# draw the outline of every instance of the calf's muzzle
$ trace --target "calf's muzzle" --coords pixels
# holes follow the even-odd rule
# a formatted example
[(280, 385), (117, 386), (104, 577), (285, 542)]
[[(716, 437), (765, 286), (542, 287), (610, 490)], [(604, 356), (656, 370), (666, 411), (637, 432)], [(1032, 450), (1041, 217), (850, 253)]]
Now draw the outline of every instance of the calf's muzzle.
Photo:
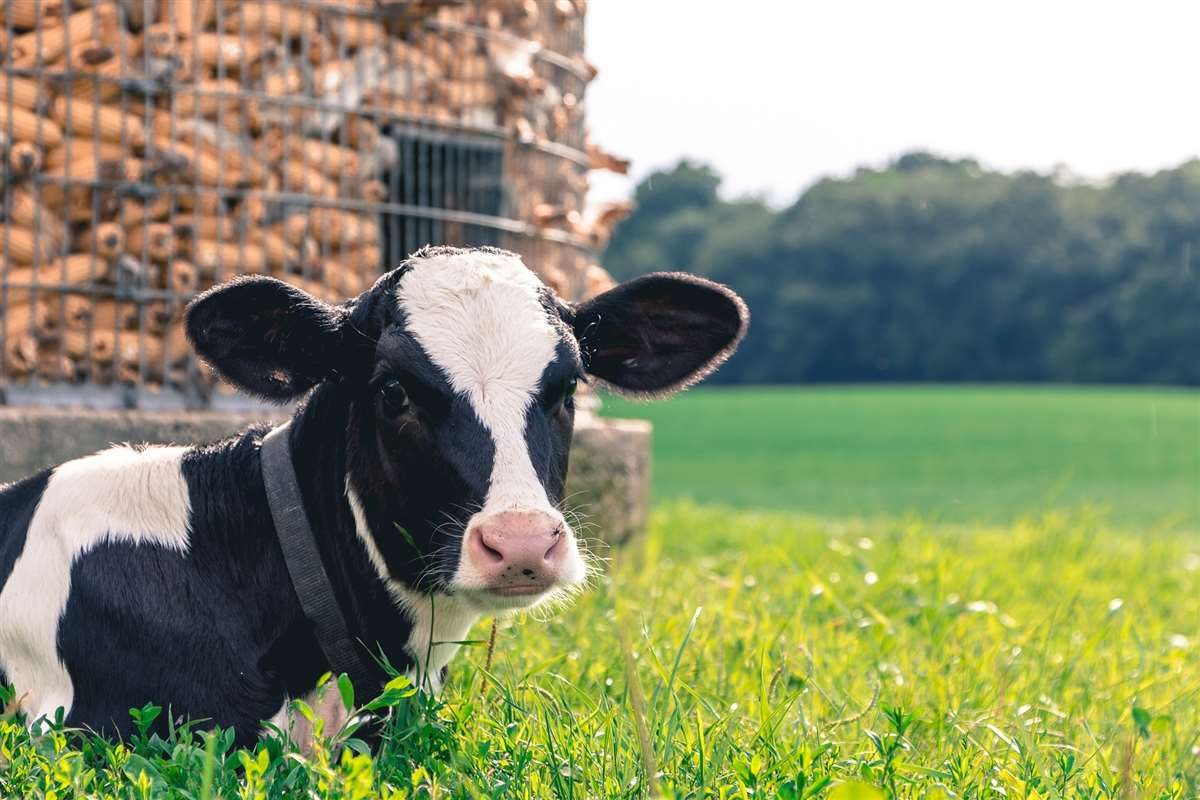
[(535, 510), (514, 510), (478, 516), (467, 530), (466, 556), (487, 590), (499, 595), (510, 596), (542, 593), (562, 581), (569, 550), (566, 539), (570, 535), (562, 519), (549, 513)]

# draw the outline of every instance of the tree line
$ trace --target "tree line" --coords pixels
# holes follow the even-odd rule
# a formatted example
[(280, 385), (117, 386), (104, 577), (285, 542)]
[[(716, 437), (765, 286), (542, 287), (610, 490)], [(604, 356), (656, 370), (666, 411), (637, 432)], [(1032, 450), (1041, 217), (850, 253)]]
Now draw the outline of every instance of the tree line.
[(1100, 184), (1033, 172), (1005, 173), (988, 170), (973, 162), (911, 152), (881, 169), (860, 169), (850, 178), (820, 180), (786, 208), (775, 209), (759, 199), (721, 199), (720, 176), (707, 166), (685, 161), (647, 177), (635, 188), (636, 211), (617, 228), (602, 263), (619, 279), (662, 269), (690, 270), (735, 287), (748, 301), (754, 320), (740, 352), (713, 379), (739, 383), (898, 381), (1061, 381), (1200, 385), (1200, 160), (1151, 175), (1129, 173)]

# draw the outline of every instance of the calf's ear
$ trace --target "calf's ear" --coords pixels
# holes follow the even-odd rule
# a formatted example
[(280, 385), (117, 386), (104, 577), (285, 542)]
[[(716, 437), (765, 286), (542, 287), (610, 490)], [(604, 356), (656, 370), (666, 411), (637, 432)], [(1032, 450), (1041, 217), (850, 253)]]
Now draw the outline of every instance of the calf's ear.
[(195, 350), (232, 384), (251, 394), (281, 402), (293, 399), (335, 372), (347, 313), (345, 309), (330, 305), (286, 283), (269, 277), (252, 276), (239, 278), (211, 289), (198, 297), (189, 305), (186, 315), (186, 332)]
[(731, 355), (746, 332), (750, 313), (740, 297), (725, 286), (685, 273), (653, 273), (626, 282), (574, 308), (572, 324), (587, 372), (624, 394), (647, 397), (661, 396), (685, 388), (712, 372)]

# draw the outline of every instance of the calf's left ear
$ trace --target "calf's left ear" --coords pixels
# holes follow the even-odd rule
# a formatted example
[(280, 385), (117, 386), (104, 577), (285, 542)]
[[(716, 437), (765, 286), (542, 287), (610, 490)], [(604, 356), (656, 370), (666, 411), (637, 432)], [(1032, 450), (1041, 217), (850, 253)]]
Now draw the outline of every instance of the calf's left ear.
[(286, 283), (269, 277), (255, 276), (239, 278), (218, 286), (199, 296), (187, 307), (186, 332), (196, 351), (226, 379), (244, 391), (267, 399), (281, 402), (293, 399), (335, 372), (347, 314), (345, 309), (330, 305)]
[(647, 397), (659, 396), (683, 389), (715, 370), (732, 354), (748, 329), (749, 311), (740, 297), (725, 286), (685, 273), (651, 273), (622, 284), (574, 308), (572, 323), (586, 371), (623, 394)]

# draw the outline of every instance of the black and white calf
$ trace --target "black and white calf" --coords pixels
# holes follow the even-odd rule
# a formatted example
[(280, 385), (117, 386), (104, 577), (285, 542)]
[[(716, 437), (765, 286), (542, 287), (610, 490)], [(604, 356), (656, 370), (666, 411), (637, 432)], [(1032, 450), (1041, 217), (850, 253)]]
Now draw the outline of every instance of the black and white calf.
[[(574, 417), (572, 393), (586, 375), (627, 394), (656, 397), (698, 380), (729, 356), (746, 329), (748, 313), (739, 298), (723, 286), (682, 274), (656, 274), (634, 280), (576, 307), (562, 303), (512, 254), (492, 249), (426, 248), (347, 304), (333, 307), (272, 278), (241, 278), (198, 297), (188, 311), (187, 331), (197, 351), (234, 385), (281, 402), (307, 394), (285, 431), (299, 488), (330, 588), (354, 637), (418, 679), (439, 685), (444, 667), (477, 617), (530, 606), (578, 588), (587, 574), (574, 534), (560, 512)], [(261, 427), (206, 447), (117, 446), (0, 488), (0, 666), (30, 722), (63, 708), (67, 722), (122, 735), (130, 729), (128, 709), (154, 701), (180, 716), (235, 727), (241, 742), (249, 741), (293, 699), (307, 694), (330, 667), (289, 573), (264, 487)]]

